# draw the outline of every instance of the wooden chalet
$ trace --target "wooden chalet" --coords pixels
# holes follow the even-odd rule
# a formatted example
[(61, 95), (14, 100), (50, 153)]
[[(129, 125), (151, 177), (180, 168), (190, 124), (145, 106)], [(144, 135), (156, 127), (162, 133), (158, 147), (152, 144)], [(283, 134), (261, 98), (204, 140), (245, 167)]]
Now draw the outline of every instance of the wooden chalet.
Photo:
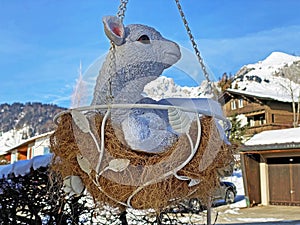
[(20, 160), (24, 160), (33, 158), (34, 156), (43, 155), (49, 153), (50, 151), (49, 137), (54, 132), (48, 132), (28, 139), (4, 151), (0, 152), (0, 155), (4, 156), (7, 161), (11, 163), (13, 163)]
[(285, 99), (289, 98), (275, 98), (273, 95), (272, 97), (265, 95), (265, 96), (255, 93), (249, 93), (249, 92), (232, 89), (227, 89), (222, 95), (219, 100), (222, 105), (225, 116), (230, 117), (236, 115), (244, 115), (248, 125), (248, 129), (247, 130), (248, 134), (254, 134), (258, 133), (262, 131), (269, 130), (289, 128), (293, 127), (293, 119), (292, 102)]
[(300, 206), (300, 128), (291, 128), (289, 129), (285, 129), (268, 131), (264, 131), (258, 134), (254, 135), (251, 139), (246, 142), (244, 147), (240, 151), (245, 193), (248, 198), (251, 205), (261, 204), (264, 205), (295, 205)]

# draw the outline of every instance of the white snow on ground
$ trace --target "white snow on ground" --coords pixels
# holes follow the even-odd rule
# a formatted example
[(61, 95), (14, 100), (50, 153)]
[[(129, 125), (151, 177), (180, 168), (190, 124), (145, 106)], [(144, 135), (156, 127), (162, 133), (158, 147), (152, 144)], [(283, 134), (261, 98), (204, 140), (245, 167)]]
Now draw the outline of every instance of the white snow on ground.
[(242, 195), (246, 194), (244, 192), (244, 188), (242, 175), (242, 171), (240, 170), (235, 170), (232, 175), (233, 176), (226, 177), (221, 180), (226, 181), (227, 181), (231, 182), (235, 184), (237, 189), (237, 195)]
[(237, 218), (237, 220), (244, 222), (248, 222), (246, 223), (251, 222), (269, 222), (282, 221), (281, 219), (275, 218)]
[[(237, 189), (237, 193), (236, 202), (230, 205), (230, 208), (234, 209), (235, 208), (240, 208), (247, 207), (246, 201), (244, 197), (245, 196), (244, 187), (243, 181), (242, 172), (241, 170), (237, 170), (233, 172), (232, 176), (223, 178), (222, 180), (224, 181), (228, 181), (234, 183)], [(229, 213), (231, 212), (230, 210)], [(237, 212), (232, 212), (235, 213)]]

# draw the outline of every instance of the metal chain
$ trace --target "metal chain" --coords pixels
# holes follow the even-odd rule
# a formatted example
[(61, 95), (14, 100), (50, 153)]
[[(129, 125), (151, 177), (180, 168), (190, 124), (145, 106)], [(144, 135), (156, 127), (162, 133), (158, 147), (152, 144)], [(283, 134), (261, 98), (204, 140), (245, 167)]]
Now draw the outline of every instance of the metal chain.
[(185, 27), (189, 37), (192, 44), (192, 46), (196, 54), (197, 58), (205, 77), (208, 82), (211, 88), (211, 83), (208, 72), (207, 71), (206, 67), (201, 56), (200, 51), (199, 51), (196, 43), (192, 34), (185, 16), (181, 6), (179, 0), (175, 0), (176, 4), (180, 14)]
[[(115, 51), (115, 45), (112, 41), (111, 43), (110, 52), (110, 63), (109, 65), (112, 71), (111, 73), (114, 74), (112, 73), (116, 72)], [(128, 0), (120, 0), (120, 4), (118, 10), (117, 15), (123, 23), (123, 20), (125, 16), (126, 7), (128, 2)], [(110, 104), (113, 102), (114, 97), (112, 91), (112, 78), (110, 75), (108, 82), (108, 89), (106, 99), (109, 105)]]
[(109, 66), (111, 70), (111, 74), (108, 80), (108, 87), (106, 99), (108, 104), (111, 104), (113, 101), (114, 97), (112, 91), (112, 76), (115, 75), (116, 71), (116, 67), (115, 50), (115, 45), (112, 41), (111, 44), (111, 46), (109, 52), (110, 50), (110, 61)]
[(120, 0), (120, 4), (118, 10), (117, 15), (121, 20), (122, 22), (125, 16), (126, 7), (128, 2), (128, 0)]

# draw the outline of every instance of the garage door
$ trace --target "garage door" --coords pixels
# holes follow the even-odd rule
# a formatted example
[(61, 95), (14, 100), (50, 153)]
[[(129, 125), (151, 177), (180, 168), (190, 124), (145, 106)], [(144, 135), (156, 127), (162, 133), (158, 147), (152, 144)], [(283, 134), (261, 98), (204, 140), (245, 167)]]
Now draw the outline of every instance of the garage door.
[(300, 157), (287, 157), (283, 158), (271, 158), (267, 160), (268, 165), (269, 183), (269, 194), (270, 204), (279, 205), (277, 204), (284, 205), (300, 205)]

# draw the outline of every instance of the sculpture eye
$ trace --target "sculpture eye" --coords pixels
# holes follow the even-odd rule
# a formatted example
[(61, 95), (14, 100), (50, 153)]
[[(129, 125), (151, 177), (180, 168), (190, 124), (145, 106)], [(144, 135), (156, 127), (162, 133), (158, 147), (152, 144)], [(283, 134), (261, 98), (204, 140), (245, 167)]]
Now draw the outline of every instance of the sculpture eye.
[(150, 44), (150, 38), (146, 35), (141, 35), (143, 36), (139, 37), (137, 41), (138, 41), (144, 44)]

